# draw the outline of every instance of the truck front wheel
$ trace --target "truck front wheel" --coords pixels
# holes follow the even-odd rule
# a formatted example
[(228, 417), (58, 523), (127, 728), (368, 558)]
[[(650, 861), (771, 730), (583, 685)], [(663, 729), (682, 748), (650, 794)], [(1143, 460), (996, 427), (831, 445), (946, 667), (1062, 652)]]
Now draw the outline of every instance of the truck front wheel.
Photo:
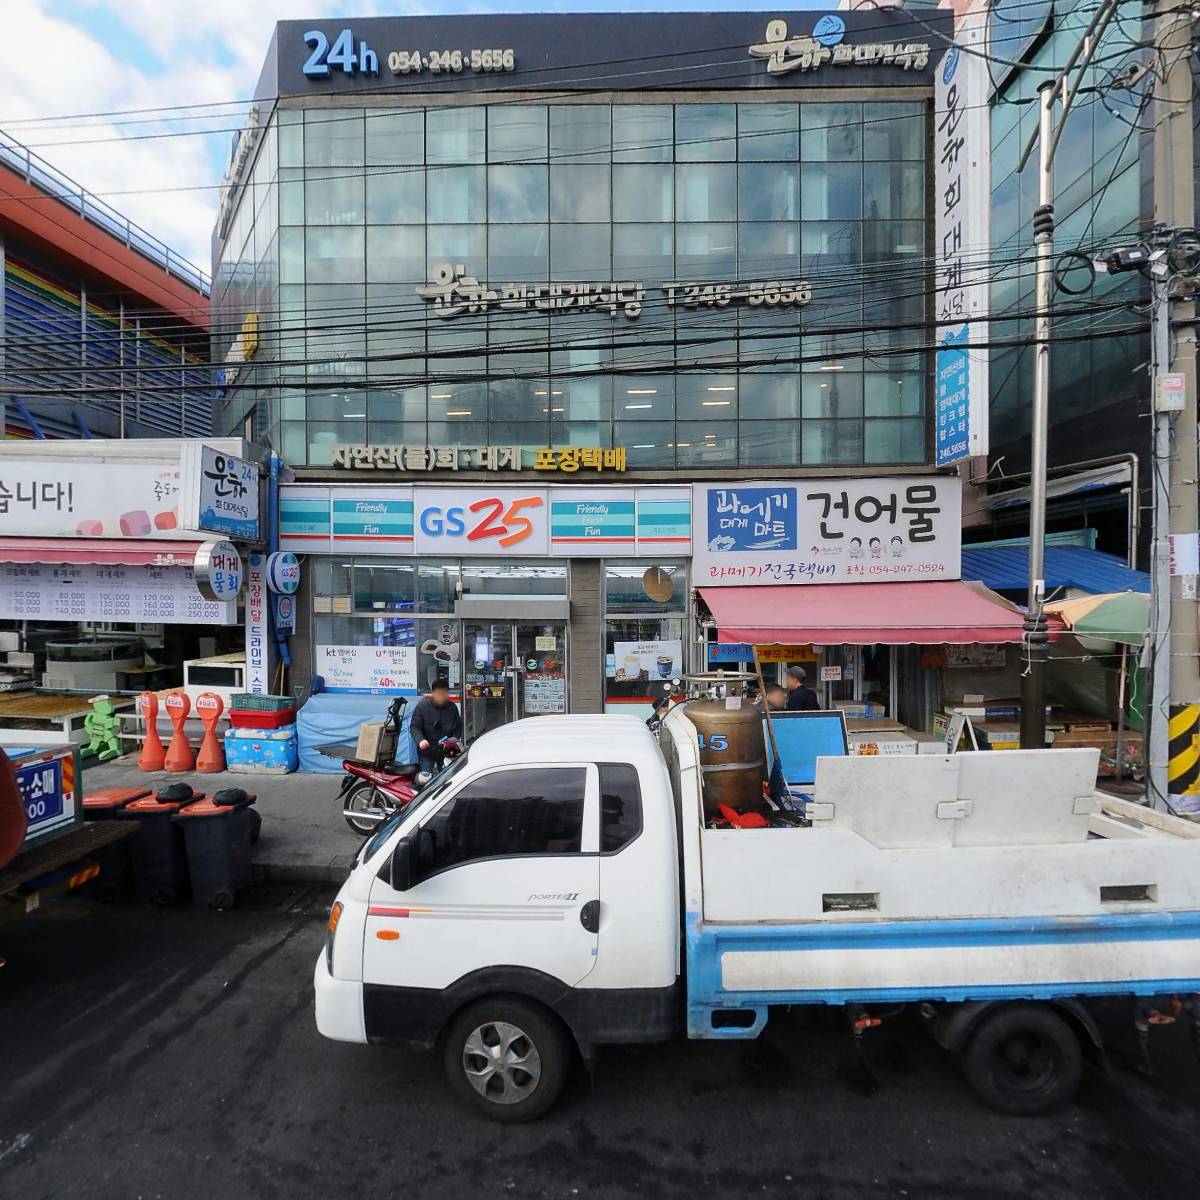
[(1007, 1006), (982, 1019), (964, 1051), (962, 1061), (966, 1078), (979, 1097), (992, 1108), (1009, 1115), (1037, 1115), (1064, 1105), (1076, 1095), (1082, 1076), (1083, 1054), (1075, 1032), (1064, 1019), (1045, 1004), (1016, 1004)]
[(555, 1102), (565, 1082), (570, 1064), (570, 1042), (559, 1020), (538, 1006), (514, 997), (497, 997), (472, 1003), (451, 1022), (444, 1039), (443, 1060), (451, 1088), (476, 1110), (498, 1121), (519, 1122), (539, 1117)]

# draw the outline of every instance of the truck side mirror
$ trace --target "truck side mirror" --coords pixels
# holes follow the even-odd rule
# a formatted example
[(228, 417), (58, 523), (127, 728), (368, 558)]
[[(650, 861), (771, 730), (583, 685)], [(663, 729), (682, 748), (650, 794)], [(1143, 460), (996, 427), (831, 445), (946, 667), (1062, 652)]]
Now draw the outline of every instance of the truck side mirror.
[(402, 892), (409, 890), (413, 885), (413, 845), (411, 837), (405, 836), (398, 841), (393, 851), (390, 862), (390, 885), (394, 890)]

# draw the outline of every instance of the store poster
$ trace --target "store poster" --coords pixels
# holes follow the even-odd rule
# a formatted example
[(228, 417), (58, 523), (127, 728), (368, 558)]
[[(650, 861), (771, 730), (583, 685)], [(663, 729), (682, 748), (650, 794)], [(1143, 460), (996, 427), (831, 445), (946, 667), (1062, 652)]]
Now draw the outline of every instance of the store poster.
[(961, 482), (957, 477), (919, 476), (869, 479), (814, 479), (794, 483), (698, 484), (693, 486), (693, 582), (697, 587), (874, 582), (959, 579), (961, 572)]
[(390, 693), (413, 695), (417, 693), (417, 654), (414, 646), (372, 646), (316, 645), (313, 672), (324, 677), (326, 691), (369, 694)]
[(618, 682), (669, 680), (682, 674), (683, 670), (682, 642), (678, 640), (639, 642), (615, 642), (613, 656), (613, 679)]
[(566, 684), (563, 675), (525, 674), (523, 681), (523, 713), (528, 716), (561, 714), (566, 712)]

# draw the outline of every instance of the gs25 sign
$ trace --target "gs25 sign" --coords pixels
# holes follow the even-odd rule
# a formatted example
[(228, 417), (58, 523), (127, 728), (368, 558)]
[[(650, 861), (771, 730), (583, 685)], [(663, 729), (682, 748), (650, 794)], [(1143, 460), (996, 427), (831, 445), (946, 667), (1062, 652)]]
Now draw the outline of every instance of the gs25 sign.
[(416, 553), (451, 553), (464, 556), (523, 556), (548, 553), (549, 536), (549, 506), (546, 491), (539, 489), (498, 488), (491, 491), (464, 491), (460, 489), (419, 489), (416, 495), (414, 531)]

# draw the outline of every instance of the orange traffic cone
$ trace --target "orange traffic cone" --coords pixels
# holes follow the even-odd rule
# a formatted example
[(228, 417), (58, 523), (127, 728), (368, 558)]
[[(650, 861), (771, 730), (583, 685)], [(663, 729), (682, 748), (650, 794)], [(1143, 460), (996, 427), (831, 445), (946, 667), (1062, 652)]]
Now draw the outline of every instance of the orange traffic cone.
[(190, 700), (185, 693), (176, 691), (169, 694), (165, 700), (165, 706), (172, 722), (174, 732), (164, 760), (165, 769), (170, 772), (180, 773), (192, 770), (195, 765), (195, 757), (184, 733), (183, 728), (191, 707)]
[(218, 773), (226, 770), (226, 760), (223, 748), (216, 734), (216, 727), (224, 707), (223, 700), (213, 692), (204, 692), (197, 697), (195, 708), (197, 713), (202, 719), (205, 731), (196, 760), (196, 770), (201, 773)]
[(156, 694), (150, 691), (145, 691), (138, 698), (139, 711), (146, 725), (146, 732), (138, 762), (139, 769), (145, 772), (161, 771), (164, 766), (165, 751), (157, 730), (158, 700)]

